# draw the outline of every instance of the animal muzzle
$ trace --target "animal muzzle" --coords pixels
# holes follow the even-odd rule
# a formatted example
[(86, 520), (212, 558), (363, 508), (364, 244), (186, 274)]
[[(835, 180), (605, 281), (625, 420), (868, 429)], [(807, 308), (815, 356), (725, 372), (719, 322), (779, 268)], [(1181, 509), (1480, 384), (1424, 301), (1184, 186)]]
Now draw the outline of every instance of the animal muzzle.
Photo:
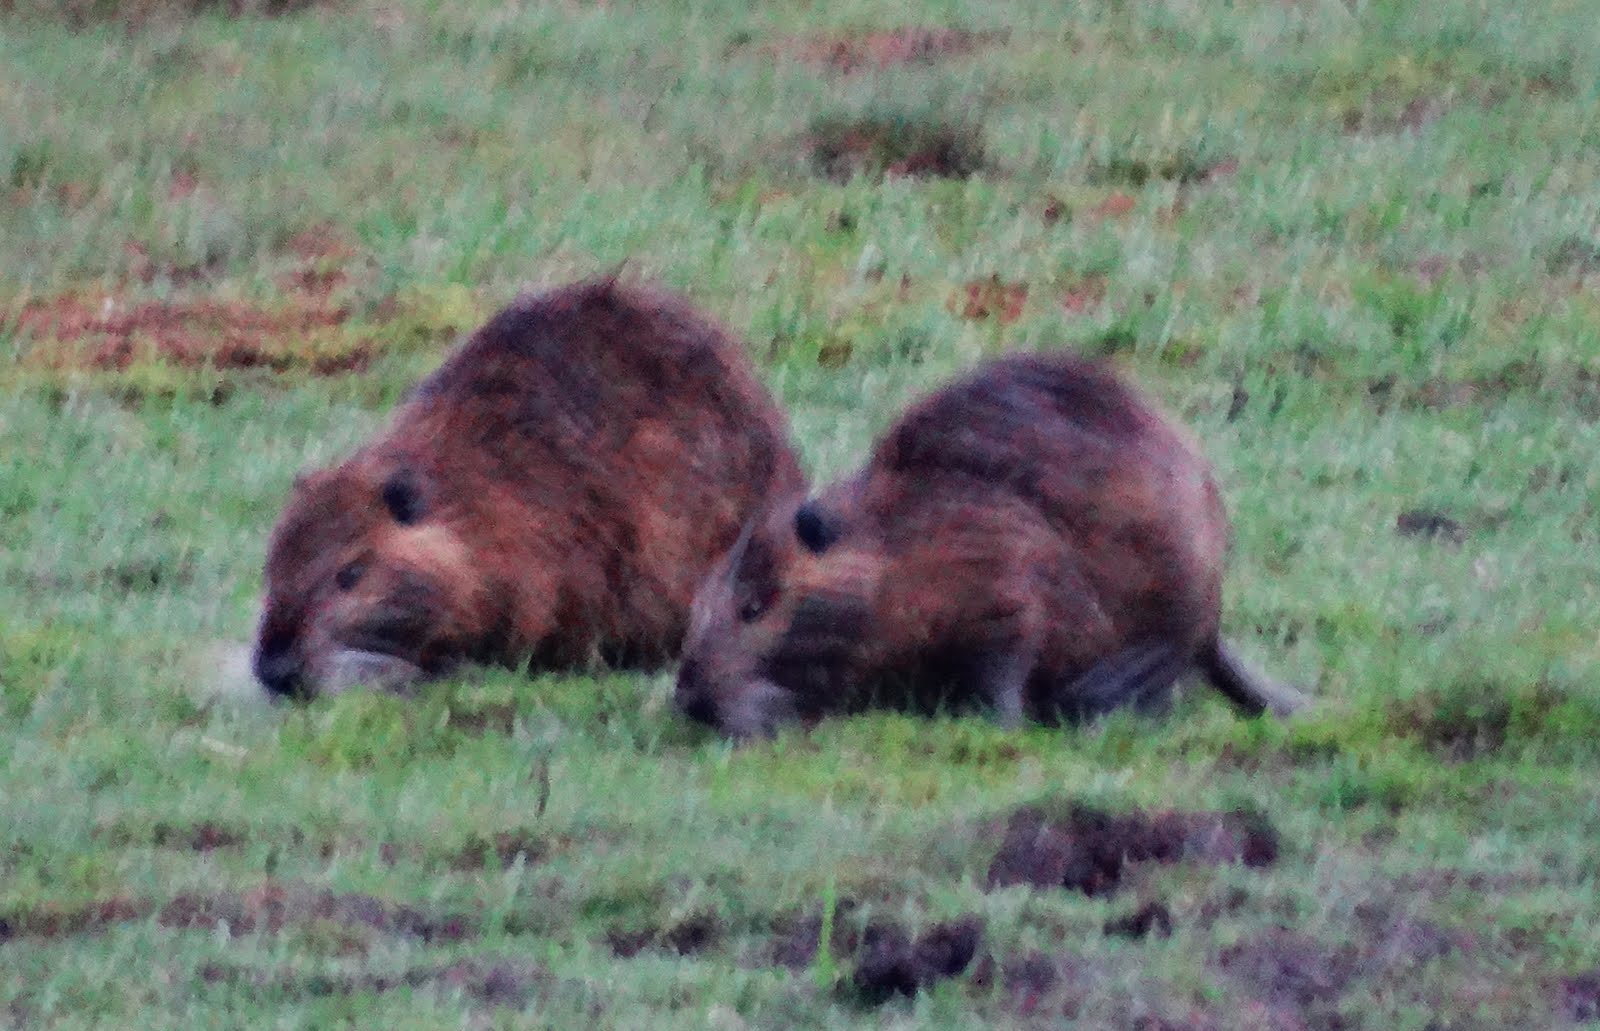
[(674, 689), (674, 703), (680, 714), (693, 721), (714, 727), (717, 722), (717, 707), (714, 694), (703, 675), (700, 663), (692, 658), (686, 658), (680, 667)]
[(270, 642), (265, 642), (258, 645), (252, 657), (252, 670), (256, 678), (270, 695), (282, 698), (304, 697), (307, 683), (302, 662), (293, 649), (287, 646)]
[(771, 738), (784, 725), (794, 721), (797, 715), (793, 696), (778, 685), (759, 677), (734, 686), (709, 682), (691, 659), (686, 661), (679, 674), (674, 699), (677, 708), (685, 717), (711, 727), (732, 739)]

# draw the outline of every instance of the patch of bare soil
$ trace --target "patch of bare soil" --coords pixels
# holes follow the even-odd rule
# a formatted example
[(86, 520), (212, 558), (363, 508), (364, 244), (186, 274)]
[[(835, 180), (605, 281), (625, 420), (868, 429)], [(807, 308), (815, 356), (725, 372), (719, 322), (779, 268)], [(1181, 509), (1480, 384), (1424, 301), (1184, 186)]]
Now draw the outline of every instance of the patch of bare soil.
[(68, 295), (25, 303), (19, 310), (0, 314), (0, 319), (14, 323), (19, 335), (34, 342), (23, 362), (53, 370), (84, 369), (122, 371), (139, 362), (161, 362), (188, 368), (296, 370), (321, 375), (360, 371), (373, 359), (371, 344), (335, 333), (349, 319), (349, 309), (332, 306), (317, 298), (297, 293), (276, 307), (210, 300), (165, 302), (150, 301), (128, 306), (112, 298)]
[(763, 48), (764, 52), (776, 57), (790, 59), (841, 74), (848, 74), (864, 69), (910, 64), (927, 64), (971, 54), (1004, 41), (1005, 34), (949, 28), (906, 27), (901, 29), (850, 33), (822, 34), (782, 39)]
[(671, 952), (681, 956), (695, 955), (716, 945), (724, 935), (724, 927), (719, 917), (713, 912), (694, 914), (678, 922), (662, 926), (629, 929), (613, 928), (606, 936), (607, 944), (615, 956), (630, 958), (648, 949)]
[(977, 175), (987, 167), (982, 135), (975, 127), (922, 117), (906, 116), (884, 116), (849, 119), (822, 119), (814, 124), (803, 143), (812, 169), (832, 181), (844, 183), (856, 177), (876, 178), (893, 177), (964, 179)]
[(1466, 527), (1458, 520), (1441, 512), (1429, 509), (1412, 509), (1401, 512), (1396, 518), (1395, 530), (1398, 535), (1434, 539), (1453, 544), (1464, 543), (1468, 534)]
[(1236, 175), (1240, 166), (1238, 159), (1233, 157), (1206, 157), (1196, 153), (1184, 152), (1169, 157), (1149, 160), (1118, 156), (1095, 162), (1088, 170), (1087, 180), (1094, 184), (1115, 184), (1140, 189), (1153, 180), (1188, 185), (1218, 181)]
[[(971, 966), (983, 939), (984, 924), (980, 917), (968, 916), (934, 924), (915, 936), (897, 921), (879, 918), (863, 922), (858, 917), (859, 908), (853, 900), (842, 900), (836, 905), (828, 953), (842, 965), (855, 967), (849, 984), (863, 1001), (876, 1004), (896, 995), (912, 995), (940, 981), (959, 976)], [(775, 921), (768, 959), (772, 964), (794, 970), (803, 969), (814, 963), (821, 945), (824, 920), (819, 913), (785, 916)]]
[(442, 966), (419, 967), (394, 974), (357, 974), (345, 975), (313, 974), (294, 970), (264, 971), (251, 967), (207, 962), (197, 971), (202, 982), (209, 985), (244, 986), (262, 993), (291, 998), (321, 998), (363, 994), (378, 994), (404, 988), (460, 993), (468, 1002), (488, 1008), (525, 1009), (550, 982), (550, 975), (542, 967), (520, 960), (465, 959)]
[(524, 864), (530, 866), (542, 861), (551, 850), (542, 836), (526, 830), (500, 832), (487, 836), (474, 836), (450, 857), (449, 865), (453, 869), (464, 872), (482, 870), (492, 862), (502, 869), (508, 869), (521, 859)]
[(1561, 979), (1559, 987), (1559, 1001), (1561, 1010), (1567, 1018), (1575, 1022), (1590, 1023), (1600, 1023), (1600, 969)]
[(1174, 925), (1171, 913), (1167, 906), (1160, 902), (1149, 902), (1127, 915), (1109, 920), (1104, 924), (1103, 931), (1108, 936), (1141, 939), (1154, 934), (1163, 938), (1171, 936)]
[(124, 825), (118, 825), (96, 832), (96, 836), (117, 847), (148, 845), (155, 848), (202, 853), (241, 846), (248, 840), (244, 831), (207, 820), (192, 823), (170, 823), (162, 821), (147, 829)]
[(148, 905), (129, 899), (116, 897), (73, 907), (44, 906), (36, 908), (19, 909), (0, 915), (0, 943), (21, 938), (51, 938), (96, 933), (113, 925), (142, 919), (149, 911)]
[(1334, 1008), (1358, 972), (1358, 959), (1353, 946), (1332, 947), (1287, 929), (1278, 929), (1230, 947), (1221, 954), (1219, 966), (1244, 989), (1286, 1018), (1282, 1026), (1329, 1027), (1341, 1026)]
[(278, 934), (288, 927), (323, 922), (387, 935), (417, 938), (425, 942), (462, 941), (477, 932), (477, 920), (462, 914), (430, 914), (409, 906), (389, 903), (369, 895), (314, 889), (307, 886), (268, 884), (251, 891), (179, 895), (162, 907), (157, 921), (167, 928), (212, 930), (222, 926), (232, 937), (253, 933)]
[(970, 983), (977, 991), (987, 991), (996, 986), (1002, 990), (1011, 1010), (1021, 1017), (1044, 1017), (1054, 1014), (1072, 1021), (1100, 975), (1079, 957), (1068, 955), (1055, 957), (1036, 951), (999, 958), (985, 954), (974, 967)]
[(910, 996), (940, 981), (958, 976), (972, 963), (983, 937), (984, 923), (980, 918), (970, 916), (934, 925), (913, 940), (902, 927), (889, 921), (869, 926), (863, 938), (852, 983), (864, 1000), (875, 1004), (896, 995)]
[(317, 297), (327, 297), (348, 284), (351, 278), (351, 266), (360, 258), (360, 250), (333, 226), (320, 226), (300, 232), (289, 243), (288, 248), (294, 259), (293, 268), (279, 281), (282, 288)]
[(1246, 812), (1216, 813), (1158, 812), (1114, 815), (1078, 806), (1058, 819), (1035, 807), (1023, 807), (1010, 816), (1002, 843), (988, 871), (990, 888), (1021, 884), (1043, 887), (1062, 887), (1089, 895), (1106, 895), (1117, 891), (1128, 865), (1142, 862), (1173, 863), (1185, 861), (1213, 864), (1241, 863), (1253, 867), (1270, 866), (1278, 856), (1278, 834), (1262, 816)]

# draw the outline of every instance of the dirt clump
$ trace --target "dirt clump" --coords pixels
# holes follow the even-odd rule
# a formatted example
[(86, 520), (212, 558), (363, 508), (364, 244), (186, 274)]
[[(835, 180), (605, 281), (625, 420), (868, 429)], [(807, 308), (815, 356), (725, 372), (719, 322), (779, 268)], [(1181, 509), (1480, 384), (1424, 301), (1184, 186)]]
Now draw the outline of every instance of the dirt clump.
[(1263, 1000), (1279, 1005), (1291, 1006), (1300, 1011), (1330, 1008), (1345, 991), (1358, 971), (1358, 959), (1352, 946), (1331, 947), (1301, 934), (1280, 928), (1228, 948), (1220, 956), (1219, 964), (1224, 971)]
[(1562, 978), (1558, 989), (1561, 1009), (1570, 1020), (1578, 1022), (1600, 1023), (1600, 969)]
[(1458, 520), (1441, 512), (1427, 509), (1410, 509), (1400, 513), (1395, 519), (1395, 530), (1398, 535), (1439, 540), (1447, 543), (1460, 545), (1468, 536), (1467, 528)]
[(1160, 902), (1149, 902), (1129, 914), (1109, 920), (1104, 924), (1103, 931), (1106, 935), (1134, 939), (1142, 939), (1152, 934), (1164, 938), (1171, 936), (1174, 926), (1172, 915), (1167, 906)]
[(886, 921), (870, 925), (863, 936), (851, 982), (863, 999), (869, 1002), (882, 1002), (895, 995), (911, 996), (939, 981), (960, 976), (972, 963), (983, 937), (984, 925), (981, 919), (969, 916), (935, 925), (913, 939), (899, 924)]
[(1062, 887), (1093, 896), (1116, 892), (1129, 865), (1142, 862), (1171, 863), (1186, 861), (1217, 865), (1237, 863), (1257, 868), (1277, 861), (1278, 835), (1265, 818), (1251, 812), (1201, 813), (1176, 812), (1111, 814), (1080, 806), (1057, 818), (1036, 807), (1024, 807), (1011, 814), (1001, 845), (989, 869), (987, 881), (991, 889), (1023, 883), (1037, 887)]
[(157, 824), (152, 833), (151, 840), (156, 847), (177, 849), (198, 852), (205, 852), (242, 846), (248, 841), (243, 832), (209, 821), (202, 821), (191, 825)]
[(715, 946), (724, 937), (725, 929), (721, 920), (715, 913), (705, 912), (691, 915), (668, 925), (632, 929), (614, 928), (606, 934), (606, 941), (613, 954), (623, 958), (630, 958), (647, 950), (666, 951), (681, 956), (693, 956)]
[(972, 126), (916, 114), (819, 119), (807, 135), (805, 145), (813, 171), (830, 180), (842, 183), (857, 177), (876, 179), (891, 177), (942, 179), (964, 179), (977, 176), (987, 165), (981, 132)]
[[(843, 899), (835, 905), (828, 951), (835, 961), (852, 970), (849, 985), (861, 1000), (876, 1004), (896, 995), (912, 995), (942, 980), (960, 976), (973, 963), (983, 939), (984, 921), (974, 914), (936, 923), (915, 934), (898, 920), (878, 917), (862, 920), (862, 908), (853, 900)], [(767, 958), (771, 964), (793, 970), (804, 969), (816, 961), (822, 942), (824, 921), (820, 913), (784, 916), (775, 921)]]
[(458, 871), (467, 872), (481, 870), (492, 861), (501, 869), (508, 869), (520, 859), (529, 866), (540, 863), (549, 852), (549, 846), (542, 836), (529, 830), (497, 832), (490, 836), (475, 835), (450, 857), (449, 867)]

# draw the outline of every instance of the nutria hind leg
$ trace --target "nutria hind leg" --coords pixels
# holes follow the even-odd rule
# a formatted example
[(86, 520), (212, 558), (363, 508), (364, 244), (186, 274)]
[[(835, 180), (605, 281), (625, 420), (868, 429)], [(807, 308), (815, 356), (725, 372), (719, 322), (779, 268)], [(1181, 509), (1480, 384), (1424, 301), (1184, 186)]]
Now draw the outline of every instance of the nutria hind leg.
[(1211, 683), (1238, 708), (1253, 715), (1269, 712), (1278, 717), (1288, 717), (1309, 707), (1310, 699), (1293, 688), (1276, 682), (1252, 668), (1219, 636), (1202, 649), (1196, 659), (1197, 665)]
[(1193, 660), (1180, 649), (1169, 644), (1143, 644), (1130, 647), (1103, 660), (1072, 681), (1056, 687), (1054, 695), (1045, 700), (1049, 714), (1059, 721), (1074, 725), (1085, 723), (1122, 707), (1131, 707), (1142, 714), (1157, 715), (1166, 712), (1174, 683), (1191, 665)]
[(1007, 730), (1017, 729), (1022, 722), (1026, 689), (1036, 664), (1036, 652), (1033, 647), (1019, 642), (1011, 646), (987, 649), (976, 655), (972, 668), (973, 688), (975, 693), (991, 706), (996, 724)]

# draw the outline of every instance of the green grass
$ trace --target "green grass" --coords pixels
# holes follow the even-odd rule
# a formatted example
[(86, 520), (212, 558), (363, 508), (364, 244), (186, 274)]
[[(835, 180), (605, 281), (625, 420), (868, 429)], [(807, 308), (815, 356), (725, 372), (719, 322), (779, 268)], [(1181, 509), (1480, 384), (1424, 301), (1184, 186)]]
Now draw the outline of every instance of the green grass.
[[(133, 20), (0, 16), (0, 1026), (111, 1026), (991, 1027), (996, 1026), (1455, 1029), (1562, 1026), (1584, 1010), (1568, 979), (1600, 966), (1600, 682), (1600, 207), (1600, 24), (1579, 0), (1492, 8), (1464, 0), (1053, 2), (524, 4), (482, 0), (351, 0), (275, 17), (180, 16), (151, 2)], [(225, 647), (250, 635), (265, 536), (296, 469), (338, 457), (370, 432), (406, 385), (515, 290), (625, 263), (630, 274), (675, 284), (746, 337), (819, 479), (847, 470), (905, 399), (998, 350), (1052, 346), (1111, 353), (1193, 427), (1217, 465), (1237, 528), (1225, 624), (1254, 660), (1316, 693), (1317, 712), (1288, 725), (1243, 721), (1198, 692), (1159, 724), (1120, 716), (1087, 730), (1001, 732), (981, 720), (874, 715), (734, 750), (672, 717), (669, 677), (521, 677), (478, 671), (407, 701), (359, 694), (288, 711), (227, 701)], [(61, 296), (271, 308), (311, 263), (373, 360), (352, 376), (150, 364), (87, 371), (22, 312)], [(1282, 842), (1272, 867), (1136, 864), (1111, 898), (985, 884), (1006, 816), (1041, 798), (1054, 805), (1266, 812)], [(978, 963), (916, 998), (869, 1007), (848, 988), (856, 960), (837, 935), (888, 917), (914, 931), (968, 913), (987, 920)], [(805, 61), (793, 38), (910, 25), (977, 31), (971, 53), (849, 73)], [(965, 179), (875, 175), (943, 138), (961, 141)], [(1172, 910), (1172, 938), (1110, 938), (1101, 926), (1152, 899)], [(806, 966), (776, 964), (774, 945), (810, 916), (834, 936)], [(1021, 310), (967, 318), (967, 284), (994, 278)], [(1396, 533), (1396, 518), (1414, 509), (1454, 519), (1458, 533), (1432, 538)], [(829, 157), (862, 126), (892, 127), (855, 167)], [(1019, 963), (1036, 951), (1062, 973), (1030, 998)], [(671, 945), (691, 925), (711, 930), (686, 956)], [(307, 258), (305, 233), (343, 248)]]

